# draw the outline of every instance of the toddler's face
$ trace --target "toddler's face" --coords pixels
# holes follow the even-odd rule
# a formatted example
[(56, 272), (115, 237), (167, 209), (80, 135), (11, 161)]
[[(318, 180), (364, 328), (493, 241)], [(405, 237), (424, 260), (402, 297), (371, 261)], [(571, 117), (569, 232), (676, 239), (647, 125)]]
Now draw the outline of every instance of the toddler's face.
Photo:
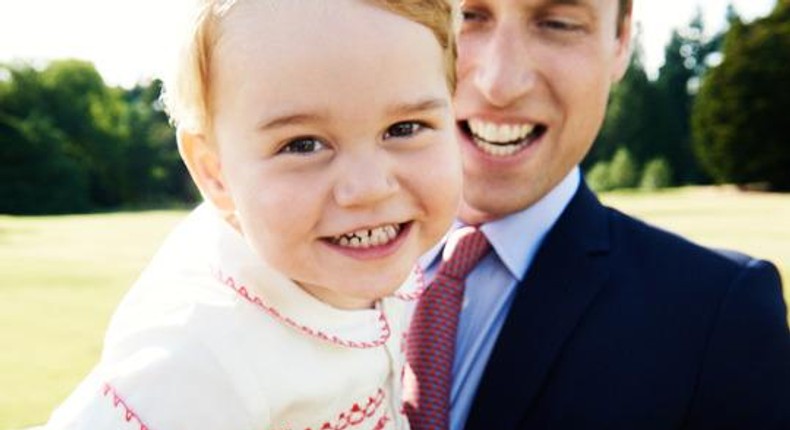
[(240, 226), (248, 242), (263, 259), (317, 297), (333, 305), (348, 308), (368, 307), (373, 299), (393, 293), (412, 269), (416, 259), (442, 237), (456, 212), (460, 189), (461, 169), (440, 46), (428, 28), (358, 0), (286, 2), (239, 2), (224, 20), (215, 53), (213, 82), (214, 130), (223, 185), (238, 213)]

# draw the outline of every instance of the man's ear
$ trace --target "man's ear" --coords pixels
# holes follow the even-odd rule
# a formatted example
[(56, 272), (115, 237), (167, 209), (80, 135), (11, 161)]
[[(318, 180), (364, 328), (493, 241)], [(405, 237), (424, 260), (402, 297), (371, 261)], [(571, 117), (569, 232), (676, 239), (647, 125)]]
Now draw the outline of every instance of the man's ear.
[(615, 51), (615, 62), (612, 71), (612, 82), (619, 82), (625, 74), (629, 66), (631, 55), (632, 27), (632, 16), (629, 11), (623, 19), (623, 21), (620, 25), (620, 30), (617, 36)]
[(208, 200), (222, 213), (229, 214), (235, 212), (235, 205), (223, 174), (218, 149), (208, 141), (204, 134), (194, 133), (179, 128), (177, 134), (178, 146), (180, 154), (186, 165), (191, 176), (204, 198)]

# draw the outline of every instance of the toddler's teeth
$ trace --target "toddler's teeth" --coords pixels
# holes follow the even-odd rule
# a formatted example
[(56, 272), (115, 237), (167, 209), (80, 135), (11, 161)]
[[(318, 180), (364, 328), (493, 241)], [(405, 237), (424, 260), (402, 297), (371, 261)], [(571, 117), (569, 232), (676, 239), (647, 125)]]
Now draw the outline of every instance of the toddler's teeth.
[(397, 237), (401, 226), (392, 224), (390, 225), (381, 226), (371, 229), (363, 229), (335, 237), (331, 239), (332, 243), (345, 247), (356, 248), (368, 248), (374, 246), (384, 245)]

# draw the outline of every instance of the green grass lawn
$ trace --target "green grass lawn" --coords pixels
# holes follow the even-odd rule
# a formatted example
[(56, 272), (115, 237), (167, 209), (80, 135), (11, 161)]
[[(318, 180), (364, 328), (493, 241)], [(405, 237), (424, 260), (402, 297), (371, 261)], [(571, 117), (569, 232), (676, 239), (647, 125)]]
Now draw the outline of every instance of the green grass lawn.
[[(14, 429), (45, 422), (52, 408), (66, 396), (89, 370), (99, 355), (102, 336), (111, 313), (123, 294), (152, 255), (168, 231), (186, 214), (182, 211), (50, 217), (0, 217), (0, 368), (0, 430)], [(614, 193), (603, 196), (605, 203), (711, 246), (735, 248), (774, 261), (781, 269), (784, 279), (790, 279), (790, 195), (744, 194), (724, 189), (698, 189), (691, 188), (659, 193)]]
[(99, 355), (103, 333), (113, 309), (170, 229), (184, 216), (184, 212), (140, 212), (78, 216), (44, 217), (14, 217), (0, 216), (0, 372), (0, 429), (6, 430), (45, 422), (52, 408), (62, 400), (88, 371)]

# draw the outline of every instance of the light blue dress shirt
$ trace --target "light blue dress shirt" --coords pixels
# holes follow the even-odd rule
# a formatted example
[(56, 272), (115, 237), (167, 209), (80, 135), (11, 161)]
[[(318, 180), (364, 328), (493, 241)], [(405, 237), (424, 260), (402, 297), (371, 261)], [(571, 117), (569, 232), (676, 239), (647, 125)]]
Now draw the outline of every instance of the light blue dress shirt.
[[(545, 197), (530, 207), (501, 219), (484, 224), (481, 228), (495, 252), (489, 253), (467, 277), (465, 293), (458, 328), (453, 373), (450, 425), (450, 430), (462, 430), (464, 426), (483, 372), (514, 298), (517, 286), (523, 278), (545, 236), (557, 220), (574, 195), (580, 183), (580, 172), (577, 166)], [(426, 278), (431, 280), (438, 268), (443, 242), (421, 258), (420, 263), (425, 269)], [(456, 222), (451, 231), (462, 226), (461, 222)]]

